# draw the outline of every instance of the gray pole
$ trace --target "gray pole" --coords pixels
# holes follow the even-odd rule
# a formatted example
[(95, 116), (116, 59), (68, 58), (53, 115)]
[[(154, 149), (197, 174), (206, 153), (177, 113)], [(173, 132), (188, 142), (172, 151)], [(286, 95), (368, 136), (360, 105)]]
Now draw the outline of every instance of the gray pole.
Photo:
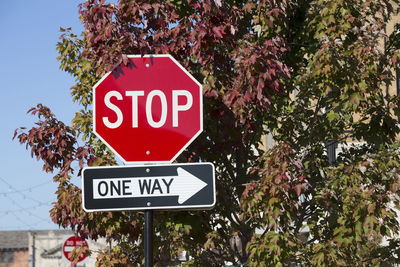
[(145, 267), (153, 267), (153, 211), (151, 210), (148, 210), (144, 211), (145, 218), (144, 231), (144, 249), (145, 263)]
[(331, 165), (335, 163), (336, 161), (336, 149), (338, 145), (337, 142), (333, 141), (331, 141), (326, 144), (326, 146), (327, 152), (329, 164)]
[(35, 234), (34, 232), (30, 232), (32, 233), (32, 267), (35, 267)]

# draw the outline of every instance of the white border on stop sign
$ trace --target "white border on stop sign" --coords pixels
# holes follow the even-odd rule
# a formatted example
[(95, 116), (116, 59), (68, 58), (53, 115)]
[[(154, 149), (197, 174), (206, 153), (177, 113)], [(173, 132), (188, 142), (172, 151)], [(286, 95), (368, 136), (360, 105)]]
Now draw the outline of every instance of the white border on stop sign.
[[(150, 164), (163, 163), (172, 163), (203, 131), (203, 90), (202, 85), (174, 58), (169, 54), (148, 54), (144, 55), (127, 55), (128, 58), (142, 58), (149, 57), (147, 58), (156, 57), (168, 57), (187, 75), (200, 87), (200, 129), (182, 148), (171, 160), (159, 161), (145, 161), (147, 160), (139, 161), (127, 161), (114, 150), (116, 149), (113, 148), (95, 131), (96, 127), (95, 104), (95, 88), (113, 72), (111, 71), (107, 73), (92, 87), (93, 93), (93, 103), (92, 101), (93, 109), (93, 131), (98, 138), (116, 155), (126, 164), (134, 164), (141, 163), (145, 164), (150, 163)], [(113, 68), (115, 69), (118, 65)]]

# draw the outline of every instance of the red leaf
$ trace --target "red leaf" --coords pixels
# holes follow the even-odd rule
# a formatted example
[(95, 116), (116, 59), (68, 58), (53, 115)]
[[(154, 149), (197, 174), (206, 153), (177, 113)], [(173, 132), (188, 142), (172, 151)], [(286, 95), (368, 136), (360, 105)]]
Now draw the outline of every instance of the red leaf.
[(221, 7), (222, 5), (222, 4), (221, 0), (214, 0), (215, 3), (217, 7)]
[(295, 189), (297, 196), (300, 196), (301, 193), (304, 188), (304, 185), (302, 184), (297, 184), (294, 189)]
[(214, 36), (216, 36), (218, 38), (222, 38), (225, 33), (223, 29), (221, 31), (221, 27), (213, 27), (212, 30), (214, 34)]

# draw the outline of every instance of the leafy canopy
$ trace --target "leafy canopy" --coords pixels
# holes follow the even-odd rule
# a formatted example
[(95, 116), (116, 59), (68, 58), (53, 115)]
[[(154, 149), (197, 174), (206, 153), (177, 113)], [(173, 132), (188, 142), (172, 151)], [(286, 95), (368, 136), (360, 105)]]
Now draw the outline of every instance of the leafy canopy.
[[(136, 212), (108, 212), (86, 213), (81, 209), (81, 190), (70, 181), (86, 165), (115, 165), (114, 155), (92, 134), (92, 86), (116, 64), (129, 64), (127, 54), (171, 54), (198, 80), (202, 82), (204, 90), (204, 133), (178, 158), (179, 162), (209, 161), (216, 165), (217, 189), (217, 205), (212, 211), (156, 211), (154, 246), (157, 266), (174, 265), (180, 252), (186, 251), (190, 257), (187, 266), (222, 266), (226, 264), (256, 266), (287, 266), (294, 263), (304, 266), (368, 266), (399, 262), (399, 227), (396, 210), (399, 206), (399, 150), (395, 142), (398, 132), (399, 98), (386, 89), (393, 83), (400, 53), (399, 32), (384, 32), (388, 22), (397, 14), (398, 1), (342, 0), (267, 0), (257, 1), (219, 0), (119, 1), (108, 3), (104, 1), (89, 0), (80, 5), (80, 16), (86, 30), (78, 37), (65, 28), (57, 46), (61, 68), (75, 77), (76, 83), (71, 89), (72, 99), (82, 105), (70, 127), (59, 121), (47, 107), (40, 105), (28, 111), (39, 118), (37, 126), (26, 132), (22, 129), (16, 131), (19, 141), (31, 149), (32, 156), (44, 161), (44, 171), (57, 171), (53, 181), (58, 182), (57, 201), (50, 212), (53, 221), (63, 227), (70, 227), (82, 236), (96, 239), (103, 236), (114, 245), (98, 254), (98, 266), (125, 266), (143, 263), (142, 238), (143, 215)], [(326, 150), (336, 142), (344, 148), (333, 166), (329, 161)], [(277, 145), (265, 151), (263, 143), (267, 134), (272, 135)], [(349, 141), (359, 143), (352, 146)]]

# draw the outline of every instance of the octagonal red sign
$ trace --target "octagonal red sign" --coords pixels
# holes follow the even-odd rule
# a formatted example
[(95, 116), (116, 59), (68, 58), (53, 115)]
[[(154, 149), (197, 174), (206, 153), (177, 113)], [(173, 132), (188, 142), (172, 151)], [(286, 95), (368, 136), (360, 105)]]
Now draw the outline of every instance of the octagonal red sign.
[(133, 55), (128, 57), (131, 62), (126, 66), (121, 65), (105, 75), (93, 88), (93, 121), (95, 134), (116, 154), (126, 163), (147, 162), (172, 162), (203, 130), (202, 105), (202, 85), (189, 73), (170, 55)]

